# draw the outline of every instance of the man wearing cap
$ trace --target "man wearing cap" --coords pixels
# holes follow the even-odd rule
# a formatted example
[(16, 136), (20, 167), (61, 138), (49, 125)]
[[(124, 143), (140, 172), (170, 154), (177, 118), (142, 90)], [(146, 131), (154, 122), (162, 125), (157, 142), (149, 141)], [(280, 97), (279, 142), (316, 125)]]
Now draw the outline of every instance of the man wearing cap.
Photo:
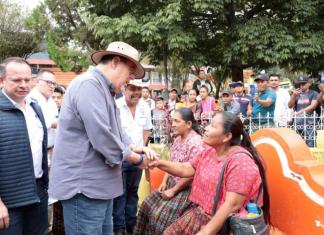
[(175, 108), (177, 101), (178, 91), (174, 88), (173, 87), (169, 93), (169, 97), (168, 101), (166, 105), (167, 105), (167, 111), (170, 113), (174, 113), (172, 112), (176, 109)]
[(252, 116), (252, 121), (255, 125), (259, 125), (260, 124), (262, 126), (254, 126), (253, 129), (256, 130), (263, 126), (264, 127), (269, 127), (273, 126), (274, 108), (275, 110), (276, 95), (268, 86), (269, 76), (266, 74), (261, 74), (256, 77), (254, 81), (257, 85), (258, 92), (257, 92), (253, 98), (251, 103), (248, 105), (252, 107), (249, 107), (248, 116)]
[(251, 96), (245, 94), (244, 90), (244, 86), (242, 82), (240, 81), (238, 81), (235, 86), (233, 98), (235, 100), (240, 104), (240, 110), (242, 114), (243, 117), (245, 117), (247, 116), (247, 112), (249, 107), (252, 108), (249, 105), (251, 101)]
[(217, 110), (221, 111), (225, 111), (233, 113), (237, 115), (239, 115), (241, 111), (240, 110), (240, 104), (232, 98), (234, 97), (230, 91), (230, 90), (225, 90), (224, 92), (223, 90), (221, 97), (222, 98), (221, 107)]
[(288, 103), (289, 108), (293, 108), (295, 112), (294, 114), (295, 116), (294, 124), (296, 128), (296, 130), (303, 138), (306, 137), (306, 144), (310, 147), (314, 147), (315, 141), (315, 132), (314, 127), (315, 123), (313, 118), (314, 112), (318, 104), (318, 93), (315, 91), (309, 89), (311, 85), (310, 79), (306, 76), (301, 75), (303, 76), (299, 76), (295, 82), (295, 87)]
[[(125, 96), (117, 100), (117, 106), (120, 110), (121, 124), (124, 131), (129, 134), (130, 137), (136, 147), (141, 147), (147, 142), (150, 134), (150, 129), (152, 129), (151, 112), (149, 105), (145, 101), (141, 100), (142, 88), (142, 84), (135, 81), (139, 80), (133, 80), (126, 86), (124, 95)], [(124, 193), (120, 196), (114, 199), (113, 206), (113, 219), (114, 235), (124, 235), (126, 230), (128, 234), (132, 234), (133, 229), (136, 223), (138, 197), (137, 193), (142, 174), (142, 170), (128, 162), (124, 162), (122, 165), (123, 182), (124, 188)]]
[(288, 108), (288, 103), (290, 99), (290, 96), (287, 90), (284, 89), (279, 87), (281, 79), (279, 74), (271, 74), (269, 80), (269, 84), (271, 89), (275, 92), (277, 96), (275, 105), (274, 116), (274, 121), (276, 126), (279, 127), (287, 127), (288, 122), (291, 121), (292, 115), (292, 110)]
[(206, 86), (208, 90), (208, 94), (211, 94), (213, 91), (212, 85), (208, 79), (207, 78), (204, 68), (201, 68), (199, 71), (199, 76), (198, 74), (199, 79), (196, 80), (193, 85), (193, 89), (195, 89), (199, 95), (199, 91), (202, 85)]
[(123, 86), (134, 79), (141, 79), (144, 75), (144, 70), (139, 61), (139, 54), (137, 50), (124, 42), (111, 42), (106, 50), (94, 52), (91, 56), (92, 60), (96, 65), (83, 74), (74, 79), (69, 86), (66, 92), (61, 109), (56, 142), (54, 147), (49, 190), (50, 196), (62, 202), (66, 235), (86, 235), (112, 234), (112, 221), (113, 199), (123, 194), (123, 184), (121, 166), (123, 161), (127, 161), (137, 166), (143, 167), (147, 165), (149, 159), (154, 159), (157, 155), (147, 147), (135, 147), (130, 139), (122, 129), (119, 112), (114, 101), (115, 94), (120, 92)]
[(230, 92), (233, 94), (235, 93), (235, 89), (237, 84), (237, 82), (231, 82), (229, 85)]

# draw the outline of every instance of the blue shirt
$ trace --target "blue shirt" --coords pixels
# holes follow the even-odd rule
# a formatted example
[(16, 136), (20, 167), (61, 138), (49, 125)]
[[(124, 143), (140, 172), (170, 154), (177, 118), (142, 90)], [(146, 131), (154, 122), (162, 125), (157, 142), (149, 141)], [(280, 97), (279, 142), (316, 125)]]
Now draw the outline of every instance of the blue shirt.
[(313, 100), (317, 100), (318, 96), (318, 93), (316, 91), (310, 90), (307, 92), (305, 92), (300, 94), (296, 96), (296, 102), (295, 109), (297, 112), (309, 106)]
[(251, 101), (252, 97), (248, 95), (244, 94), (241, 96), (235, 95), (234, 93), (233, 98), (233, 99), (237, 101), (240, 105), (240, 109), (243, 116), (245, 117), (247, 116), (247, 112), (248, 106)]
[(272, 103), (270, 106), (266, 107), (261, 105), (253, 99), (252, 100), (252, 116), (254, 119), (254, 121), (257, 121), (257, 117), (258, 119), (260, 114), (261, 122), (262, 123), (266, 123), (267, 121), (268, 113), (271, 118), (270, 120), (273, 120), (274, 114), (275, 105), (276, 101), (276, 93), (272, 91), (272, 90), (268, 88), (265, 92), (261, 93), (259, 93), (259, 99), (262, 100), (272, 99)]
[(81, 193), (90, 198), (99, 199), (112, 199), (123, 194), (123, 185), (121, 168), (122, 162), (130, 156), (131, 152), (128, 146), (132, 143), (130, 139), (122, 129), (120, 115), (115, 103), (111, 80), (107, 78), (96, 68), (91, 68), (85, 73), (74, 79), (69, 86), (65, 95), (60, 114), (57, 137), (54, 148), (50, 176), (49, 194), (53, 199), (66, 200), (71, 198), (76, 194)]

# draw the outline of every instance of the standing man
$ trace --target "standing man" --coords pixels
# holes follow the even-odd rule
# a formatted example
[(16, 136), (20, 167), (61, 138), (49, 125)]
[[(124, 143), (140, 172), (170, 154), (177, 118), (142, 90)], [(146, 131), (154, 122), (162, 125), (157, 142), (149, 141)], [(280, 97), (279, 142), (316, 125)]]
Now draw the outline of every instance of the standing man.
[(54, 101), (52, 97), (54, 93), (54, 90), (56, 86), (56, 80), (55, 76), (52, 71), (46, 70), (40, 70), (37, 76), (36, 81), (37, 81), (36, 85), (32, 90), (29, 95), (32, 99), (36, 100), (38, 104), (41, 108), (45, 118), (45, 122), (47, 127), (48, 133), (48, 150), (52, 150), (55, 141), (57, 124), (58, 110), (57, 106)]
[(62, 85), (57, 85), (54, 90), (53, 96), (52, 97), (57, 107), (58, 111), (59, 113), (60, 111), (61, 107), (63, 100), (63, 99), (65, 92), (65, 87), (61, 86)]
[(174, 112), (177, 101), (178, 91), (174, 88), (173, 87), (169, 93), (169, 97), (168, 101), (166, 105), (167, 105), (167, 111), (170, 113), (168, 114), (173, 114), (173, 112)]
[(235, 99), (234, 101), (233, 96), (230, 90), (226, 90), (224, 91), (223, 91), (221, 96), (222, 100), (221, 106), (219, 110), (220, 111), (225, 111), (233, 113), (237, 115), (241, 114), (240, 105)]
[[(150, 134), (150, 129), (152, 129), (151, 112), (150, 108), (147, 103), (140, 100), (143, 93), (141, 86), (141, 84), (137, 84), (133, 79), (126, 87), (124, 97), (117, 100), (117, 106), (120, 110), (121, 124), (124, 131), (129, 134), (131, 139), (136, 147), (141, 147), (147, 142)], [(138, 198), (138, 189), (142, 174), (142, 170), (125, 161), (122, 165), (123, 182), (124, 188), (124, 193), (120, 196), (114, 199), (113, 206), (113, 217), (114, 235), (124, 235), (126, 230), (128, 234), (132, 234), (136, 221)]]
[[(247, 95), (244, 90), (244, 84), (240, 81), (239, 81), (235, 83), (234, 94), (233, 99), (240, 103), (240, 110), (242, 114), (243, 117), (247, 117), (248, 108), (253, 108), (250, 106), (249, 105), (251, 101), (251, 96)], [(252, 110), (248, 111), (251, 112), (251, 111)]]
[(200, 68), (198, 77), (200, 78), (196, 80), (193, 85), (193, 90), (194, 88), (197, 92), (198, 95), (200, 90), (200, 89), (202, 86), (206, 86), (208, 90), (208, 95), (212, 93), (213, 93), (213, 88), (211, 83), (210, 80), (208, 80), (204, 69), (202, 68)]
[(145, 72), (139, 61), (139, 53), (135, 48), (123, 42), (111, 42), (106, 50), (96, 51), (91, 56), (92, 60), (96, 65), (72, 81), (66, 92), (61, 109), (57, 137), (54, 149), (50, 180), (50, 197), (61, 200), (63, 208), (65, 231), (67, 235), (103, 235), (112, 234), (112, 221), (113, 199), (123, 194), (123, 184), (121, 166), (123, 161), (127, 161), (137, 166), (146, 167), (149, 159), (155, 158), (156, 154), (147, 147), (136, 148), (122, 128), (119, 113), (114, 98), (130, 80), (143, 78)]
[(296, 130), (302, 137), (306, 139), (306, 144), (310, 147), (314, 147), (315, 143), (315, 123), (314, 112), (318, 104), (318, 94), (315, 90), (310, 90), (311, 83), (310, 79), (306, 76), (299, 76), (295, 82), (295, 89), (294, 89), (288, 104), (289, 108), (293, 108), (295, 112), (295, 116), (294, 125), (296, 126)]
[(5, 60), (3, 64), (4, 68), (4, 72), (2, 80), (3, 88), (0, 92), (0, 201), (0, 235), (42, 235), (47, 234), (47, 226), (48, 224), (47, 215), (48, 193), (47, 195), (48, 181), (47, 150), (47, 134), (46, 127), (43, 115), (39, 106), (27, 96), (30, 92), (32, 76), (30, 65), (23, 58), (13, 57)]
[(261, 127), (269, 127), (273, 126), (274, 108), (275, 110), (276, 95), (268, 86), (269, 76), (266, 74), (261, 74), (256, 77), (254, 81), (257, 85), (258, 93), (256, 93), (252, 100), (252, 101), (249, 105), (248, 112), (248, 116), (252, 116), (252, 122), (257, 125), (252, 129), (256, 130), (260, 128)]
[(155, 102), (150, 96), (150, 91), (148, 87), (142, 87), (142, 96), (141, 100), (146, 102), (149, 106), (151, 111), (155, 108)]
[(287, 127), (288, 122), (291, 121), (292, 117), (292, 110), (288, 108), (288, 103), (290, 99), (290, 96), (287, 90), (284, 89), (279, 87), (280, 83), (280, 75), (278, 74), (271, 74), (269, 80), (270, 88), (275, 92), (277, 97), (276, 100), (274, 114), (274, 121), (276, 126), (279, 127)]

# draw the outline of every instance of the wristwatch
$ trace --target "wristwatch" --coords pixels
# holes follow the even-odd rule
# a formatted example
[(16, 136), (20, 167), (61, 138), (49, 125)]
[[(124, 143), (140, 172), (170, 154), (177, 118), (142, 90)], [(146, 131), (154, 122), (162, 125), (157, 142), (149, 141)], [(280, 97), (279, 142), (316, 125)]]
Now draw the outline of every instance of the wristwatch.
[(135, 163), (133, 163), (134, 166), (138, 166), (142, 164), (144, 160), (144, 156), (142, 154), (138, 154), (140, 155), (140, 159)]

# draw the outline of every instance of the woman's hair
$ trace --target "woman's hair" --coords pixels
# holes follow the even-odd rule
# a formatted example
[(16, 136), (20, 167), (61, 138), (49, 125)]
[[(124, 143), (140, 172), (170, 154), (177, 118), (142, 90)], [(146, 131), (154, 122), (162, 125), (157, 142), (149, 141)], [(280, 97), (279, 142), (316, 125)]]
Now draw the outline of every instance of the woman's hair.
[(206, 85), (202, 85), (199, 89), (199, 91), (202, 89), (206, 89), (206, 90), (208, 94), (208, 89)]
[(197, 94), (198, 96), (197, 90), (192, 88), (192, 89), (189, 90), (188, 94), (192, 91), (194, 91), (197, 97)]
[(265, 169), (262, 161), (256, 149), (253, 145), (249, 135), (244, 129), (243, 123), (238, 116), (230, 112), (219, 112), (222, 116), (224, 133), (232, 133), (232, 138), (230, 144), (232, 146), (239, 145), (243, 147), (248, 150), (251, 154), (254, 161), (258, 167), (262, 181), (263, 193), (263, 210), (266, 222), (270, 223), (270, 213), (269, 215), (270, 207), (269, 193), (268, 189), (265, 174)]
[(189, 120), (192, 124), (192, 129), (197, 133), (200, 135), (201, 135), (201, 132), (198, 124), (194, 117), (192, 110), (189, 108), (180, 108), (174, 111), (177, 112), (181, 115), (181, 117), (185, 122), (189, 122)]

